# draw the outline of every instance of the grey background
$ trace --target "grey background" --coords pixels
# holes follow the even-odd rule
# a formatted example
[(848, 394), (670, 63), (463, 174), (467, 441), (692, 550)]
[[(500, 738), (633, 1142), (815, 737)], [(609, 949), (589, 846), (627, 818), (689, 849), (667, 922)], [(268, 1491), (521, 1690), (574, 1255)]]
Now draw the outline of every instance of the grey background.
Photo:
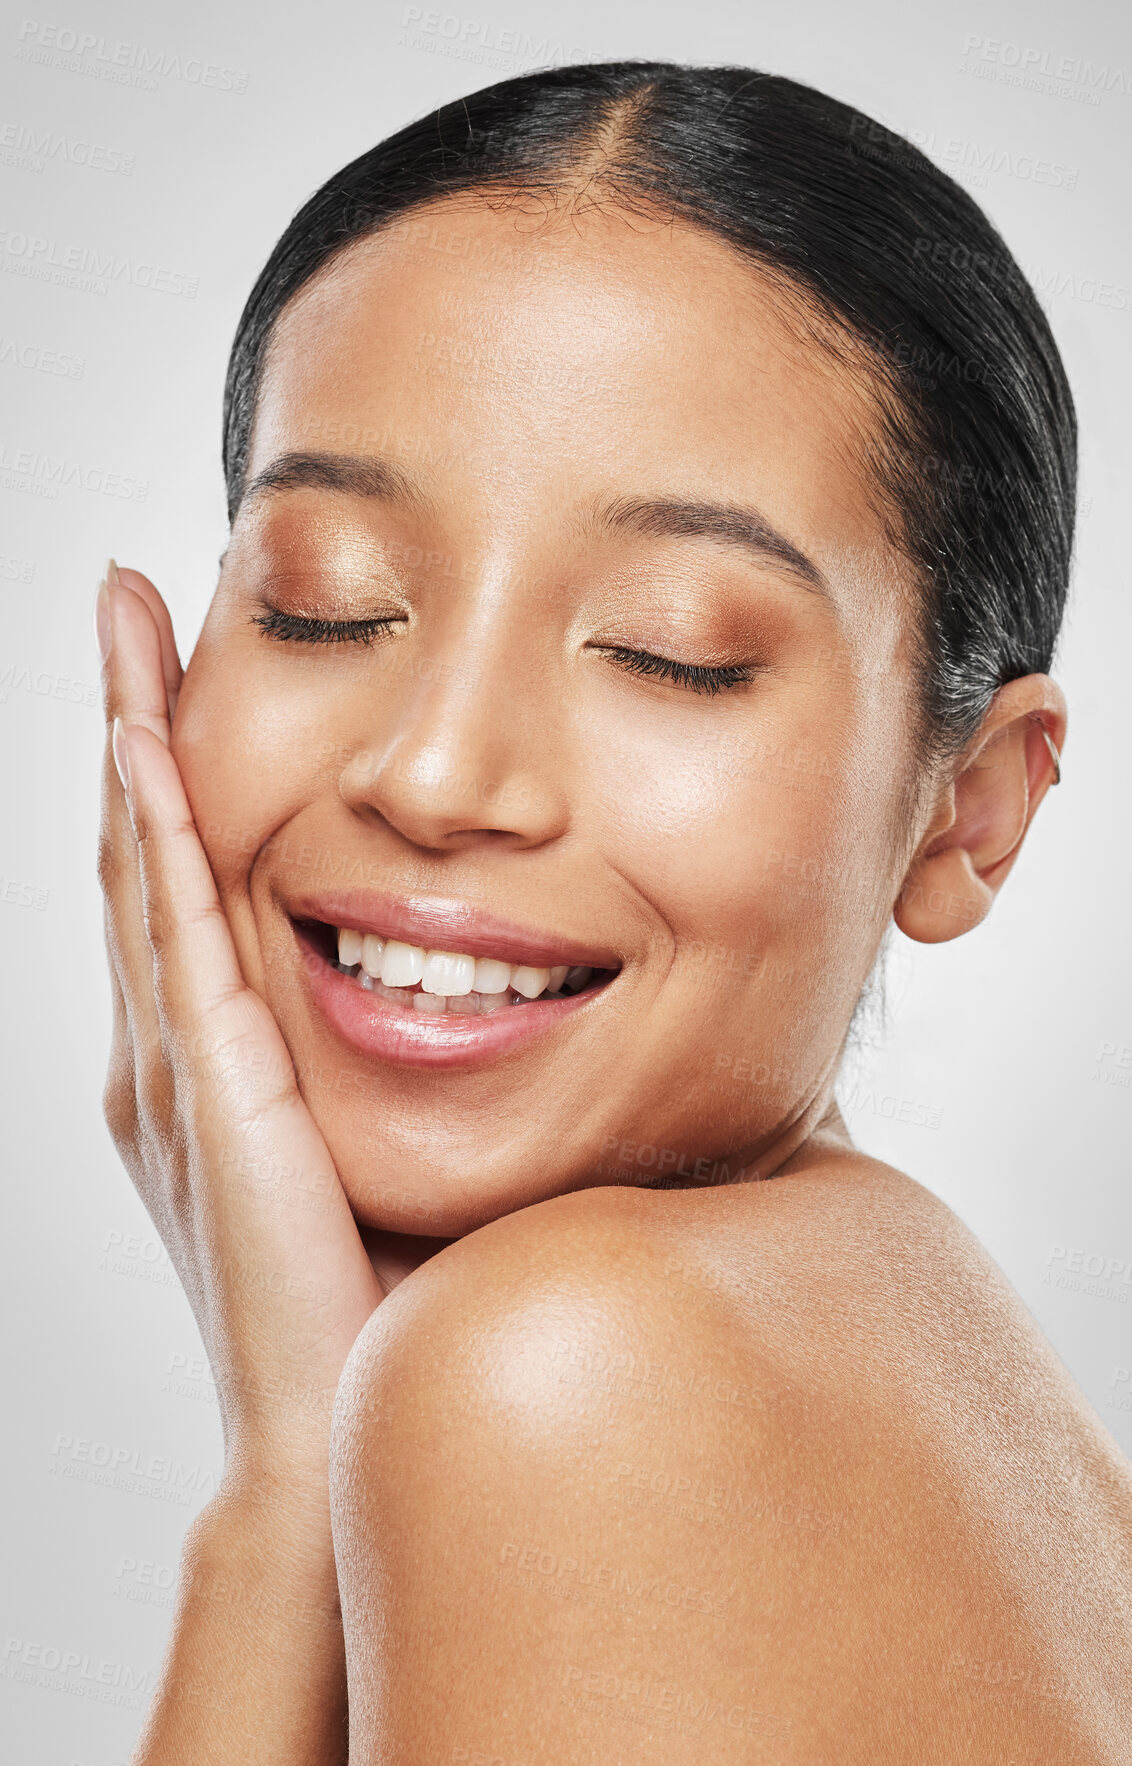
[(52, 1766), (110, 1766), (127, 1759), (168, 1631), (180, 1539), (220, 1470), (218, 1417), (192, 1316), (102, 1125), (100, 1099), (111, 1019), (94, 864), (102, 725), (90, 606), (106, 555), (146, 569), (167, 596), (186, 656), (206, 607), (225, 533), (219, 462), (220, 393), (230, 336), (256, 271), (293, 210), (328, 173), (416, 114), (492, 80), (543, 63), (637, 55), (742, 63), (792, 75), (842, 97), (915, 140), (974, 191), (1038, 285), (1068, 363), (1083, 433), (1080, 537), (1073, 604), (1057, 671), (1072, 705), (1063, 787), (1049, 797), (991, 921), (955, 944), (927, 949), (896, 937), (889, 968), (890, 1026), (884, 1043), (863, 1049), (842, 1078), (843, 1108), (860, 1143), (935, 1189), (972, 1226), (1013, 1282), (1118, 1441), (1132, 1452), (1132, 1206), (1127, 1179), (1132, 1102), (1128, 799), (1130, 607), (1126, 587), (1132, 291), (1126, 170), (1132, 133), (1132, 19), (1111, 0), (1022, 6), (797, 0), (790, 6), (453, 0), (452, 10), (385, 4), (143, 6), (67, 0), (67, 7), (0, 24), (0, 298), (0, 713), (5, 771), (0, 867), (4, 983), (6, 1420), (1, 1688), (19, 1744), (7, 1757)]

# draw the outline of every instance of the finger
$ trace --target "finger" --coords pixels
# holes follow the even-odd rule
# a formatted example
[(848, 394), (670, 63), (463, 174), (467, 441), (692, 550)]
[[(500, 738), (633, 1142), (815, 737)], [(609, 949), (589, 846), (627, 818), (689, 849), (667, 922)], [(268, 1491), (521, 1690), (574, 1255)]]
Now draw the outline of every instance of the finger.
[[(226, 1151), (243, 1146), (260, 1158), (323, 1181), (333, 1169), (330, 1153), (302, 1098), (286, 1041), (265, 1002), (245, 982), (232, 935), (173, 755), (143, 726), (123, 731), (130, 793), (136, 826), (146, 924), (153, 953), (153, 983), (165, 1047), (175, 1072), (190, 1070), (197, 1130), (222, 1120)], [(324, 1247), (332, 1265), (342, 1251), (364, 1257), (345, 1195), (335, 1178), (325, 1194), (326, 1207), (337, 1216), (336, 1240)], [(274, 1210), (268, 1231), (285, 1236), (290, 1230), (285, 1211)]]
[(167, 744), (170, 730), (169, 704), (158, 624), (145, 598), (123, 583), (110, 581), (107, 585), (111, 645), (104, 667), (105, 711), (108, 725), (112, 727), (115, 717), (131, 723), (144, 723)]
[(130, 587), (104, 583), (100, 588), (111, 643), (103, 668), (103, 689), (108, 728), (103, 770), (102, 811), (97, 869), (106, 904), (106, 937), (111, 969), (124, 995), (130, 1035), (137, 1050), (152, 1050), (160, 1044), (160, 1025), (153, 997), (152, 959), (145, 930), (136, 838), (112, 749), (113, 720), (123, 714), (145, 722), (167, 741), (169, 718), (158, 626), (147, 602)]
[(133, 569), (115, 566), (119, 582), (133, 591), (145, 602), (151, 613), (158, 631), (161, 652), (162, 670), (169, 702), (169, 716), (172, 720), (183, 676), (183, 671), (179, 658), (171, 616), (157, 588), (142, 572)]
[(99, 860), (106, 898), (104, 917), (105, 940), (114, 1004), (114, 1019), (110, 1063), (120, 1094), (127, 1083), (135, 1098), (135, 1116), (149, 1100), (156, 1109), (168, 1089), (169, 1078), (163, 1043), (161, 1022), (154, 991), (152, 955), (146, 932), (136, 845), (126, 819), (133, 850), (125, 852), (126, 864), (107, 864), (104, 847)]
[[(112, 1024), (110, 1065), (104, 1096), (104, 1113), (109, 1118), (112, 1113), (125, 1120), (127, 1111), (132, 1119), (125, 1124), (131, 1128), (136, 1121), (136, 1104), (132, 1036), (127, 1003), (116, 971), (112, 964), (110, 972), (112, 1000)], [(115, 1092), (113, 1113), (107, 1106), (112, 1087)]]
[[(285, 1039), (267, 1005), (245, 982), (231, 932), (173, 754), (147, 726), (120, 727), (128, 790), (137, 836), (142, 895), (153, 958), (154, 994), (179, 1098), (176, 1132), (186, 1160), (180, 1200), (170, 1199), (170, 1247), (181, 1235), (190, 1277), (203, 1249), (208, 1266), (197, 1285), (197, 1311), (207, 1342), (237, 1370), (262, 1366), (265, 1351), (285, 1368), (302, 1368), (319, 1399), (313, 1415), (321, 1428), (321, 1394), (332, 1393), (346, 1353), (381, 1294), (324, 1139), (302, 1099)], [(251, 1432), (303, 1422), (301, 1409), (283, 1419), (274, 1403), (261, 1405), (258, 1376), (232, 1388), (233, 1416)], [(280, 1302), (233, 1267), (251, 1252), (262, 1270), (300, 1272), (310, 1286)], [(320, 1199), (318, 1231), (290, 1203), (317, 1185)], [(330, 1300), (311, 1300), (321, 1284)]]
[[(247, 1029), (263, 1003), (246, 987), (232, 936), (174, 757), (145, 725), (124, 725), (120, 727), (138, 850), (142, 899), (162, 1011), (178, 1024), (199, 1026), (217, 1018), (233, 1000), (246, 995), (243, 1011), (229, 1016), (229, 1026), (240, 1024)], [(276, 1028), (280, 1049), (286, 1048)]]

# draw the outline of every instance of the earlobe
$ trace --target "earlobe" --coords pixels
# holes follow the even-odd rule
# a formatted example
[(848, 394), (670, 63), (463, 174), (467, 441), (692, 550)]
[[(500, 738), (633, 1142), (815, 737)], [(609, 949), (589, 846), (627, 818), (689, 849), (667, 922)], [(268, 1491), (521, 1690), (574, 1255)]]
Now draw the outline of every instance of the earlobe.
[(957, 845), (928, 862), (922, 860), (913, 867), (894, 906), (893, 916), (899, 929), (917, 942), (929, 943), (946, 942), (977, 926), (989, 914), (996, 892), (974, 870), (969, 852)]
[(941, 796), (893, 908), (895, 922), (908, 937), (923, 943), (944, 942), (967, 931), (985, 919), (1022, 846), (1027, 831), (1043, 795), (1060, 777), (1060, 748), (1067, 720), (1062, 691), (1047, 676), (1029, 676), (1007, 684), (996, 696), (975, 738)]

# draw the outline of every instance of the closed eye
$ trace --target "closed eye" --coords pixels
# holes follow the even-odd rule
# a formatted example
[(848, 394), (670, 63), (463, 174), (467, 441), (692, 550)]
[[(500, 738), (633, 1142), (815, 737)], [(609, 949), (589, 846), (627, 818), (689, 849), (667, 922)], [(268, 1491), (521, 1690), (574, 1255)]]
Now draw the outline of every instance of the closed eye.
[(406, 616), (400, 615), (351, 620), (324, 620), (305, 615), (289, 613), (270, 607), (266, 612), (252, 616), (252, 623), (260, 628), (266, 636), (277, 641), (314, 644), (359, 643), (368, 647), (379, 633), (386, 633), (395, 624), (403, 621)]
[(664, 679), (696, 692), (709, 695), (753, 681), (758, 671), (756, 665), (742, 664), (714, 666), (696, 665), (621, 646), (595, 646), (629, 671), (641, 675)]
[[(277, 641), (314, 644), (357, 643), (368, 646), (378, 634), (388, 632), (393, 625), (404, 620), (404, 615), (377, 617), (355, 620), (325, 620), (272, 608), (251, 618), (266, 636)], [(691, 664), (622, 646), (599, 646), (631, 673), (667, 680), (698, 693), (710, 695), (753, 681), (757, 671), (753, 665), (740, 664), (713, 666)]]

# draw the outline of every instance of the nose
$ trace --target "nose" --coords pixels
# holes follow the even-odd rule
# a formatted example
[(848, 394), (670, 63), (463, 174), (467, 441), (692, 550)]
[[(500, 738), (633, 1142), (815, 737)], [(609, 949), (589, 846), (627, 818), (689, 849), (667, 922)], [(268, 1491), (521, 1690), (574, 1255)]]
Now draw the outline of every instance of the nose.
[(418, 622), (375, 655), (375, 685), (366, 724), (339, 775), (338, 792), (361, 819), (387, 824), (416, 846), (436, 851), (457, 851), (488, 842), (530, 849), (563, 835), (570, 822), (569, 750), (560, 707), (563, 684), (554, 674), (563, 664), (548, 621), (528, 618), (514, 596), (481, 580), (473, 583), (446, 619), (431, 618), (426, 605)]

